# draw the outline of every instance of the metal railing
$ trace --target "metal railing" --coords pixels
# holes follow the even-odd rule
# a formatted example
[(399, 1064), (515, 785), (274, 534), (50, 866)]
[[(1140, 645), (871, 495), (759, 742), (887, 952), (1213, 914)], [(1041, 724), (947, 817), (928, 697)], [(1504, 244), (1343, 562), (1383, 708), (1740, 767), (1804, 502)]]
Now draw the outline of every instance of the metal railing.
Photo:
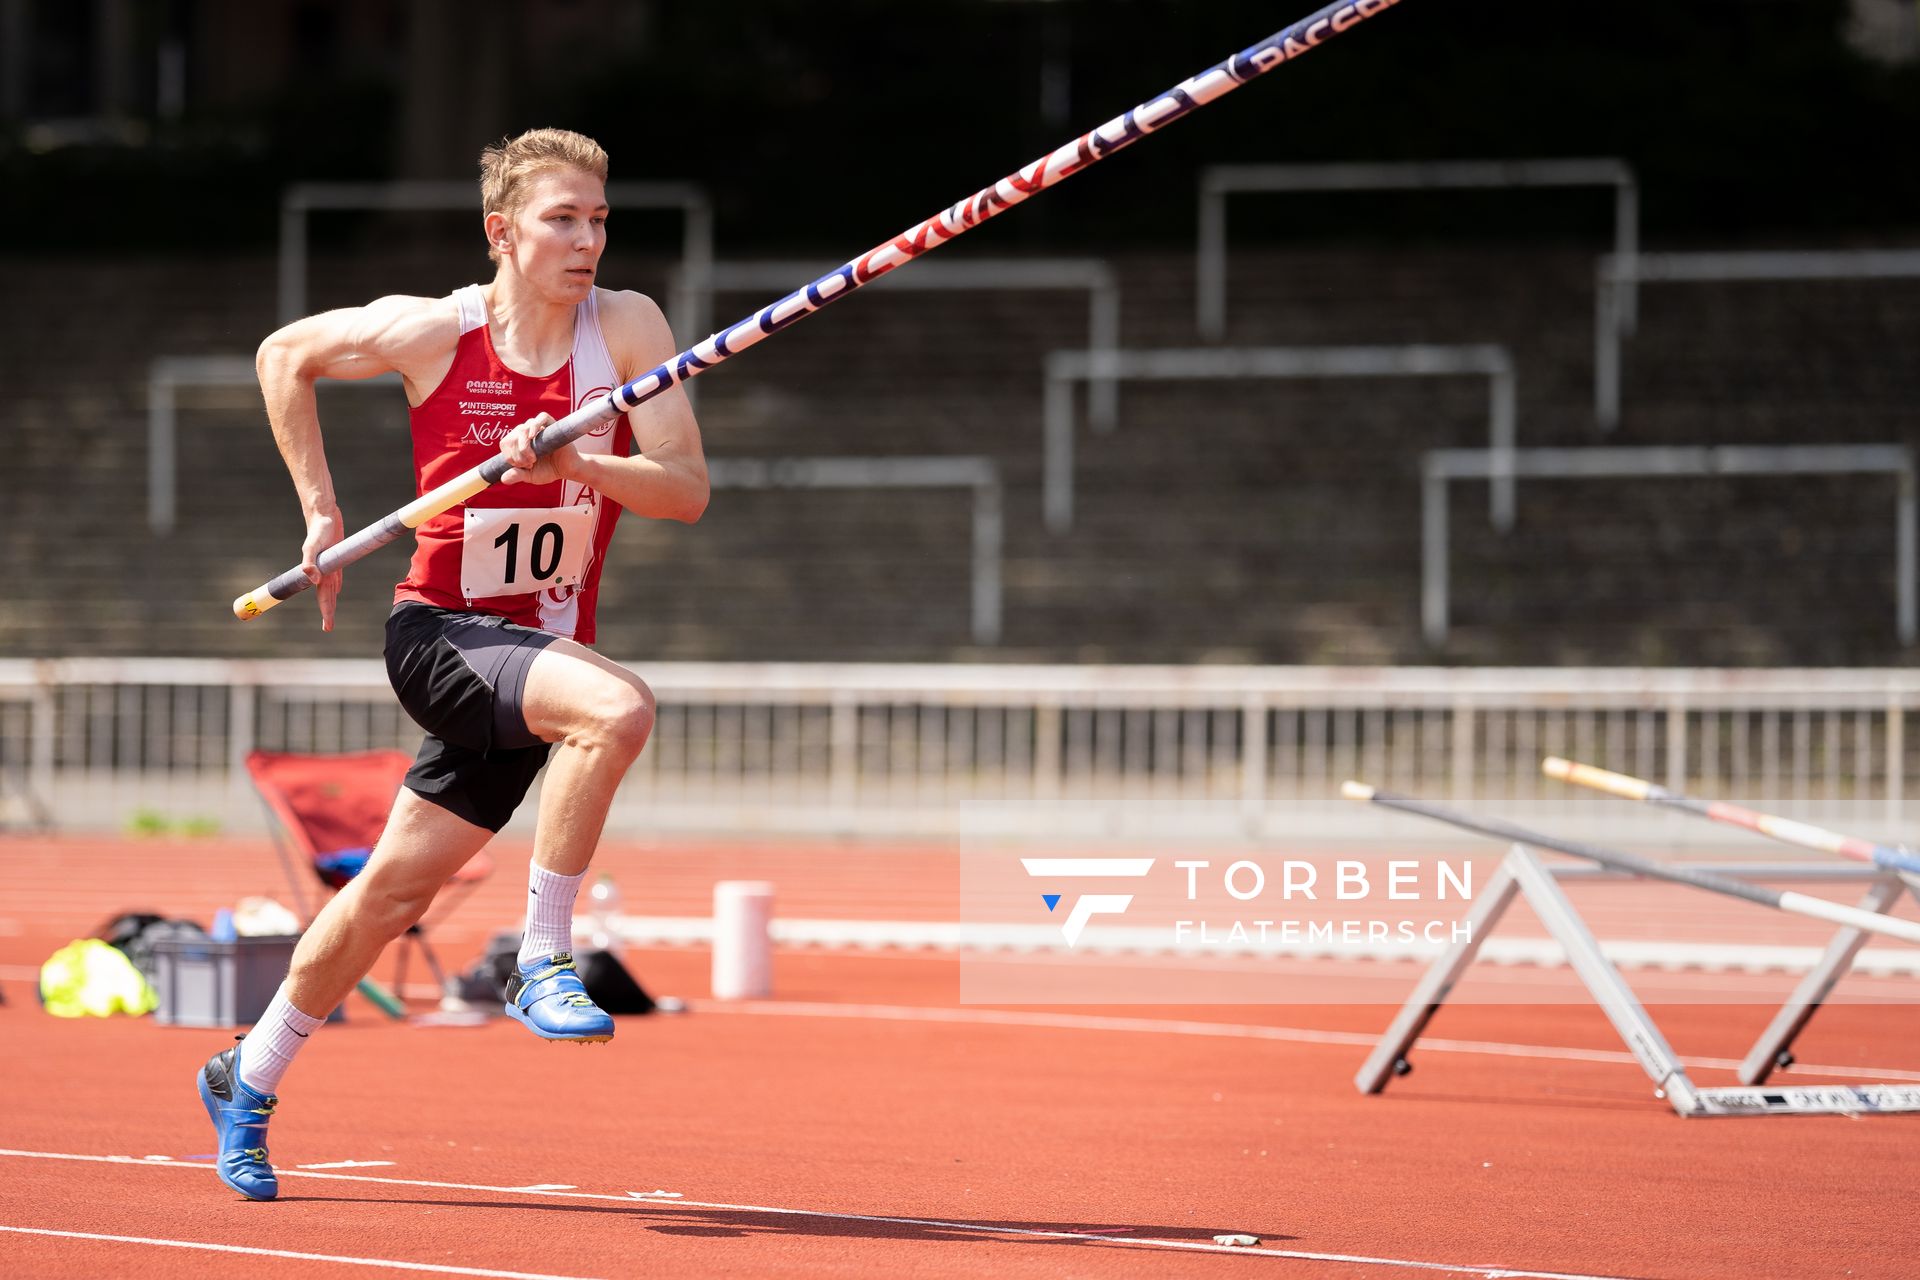
[(171, 356), (152, 359), (148, 375), (147, 453), (148, 465), (147, 510), (149, 529), (156, 534), (170, 533), (176, 522), (177, 490), (177, 393), (184, 388), (246, 388), (257, 391), (254, 359), (244, 356)]
[[(1054, 351), (1046, 359), (1043, 405), (1043, 509), (1048, 529), (1057, 533), (1069, 530), (1073, 519), (1073, 383), (1097, 379), (1166, 381), (1481, 376), (1489, 377), (1489, 452), (1496, 460), (1511, 457), (1517, 438), (1516, 375), (1508, 349), (1495, 345), (1438, 346), (1413, 344), (1380, 346), (1163, 349), (1116, 351)], [(1497, 461), (1490, 494), (1490, 520), (1502, 532), (1512, 527), (1515, 504), (1514, 481), (1511, 470)]]
[[(281, 203), (277, 311), (282, 326), (307, 314), (307, 218), (311, 211), (473, 211), (478, 196), (472, 182), (410, 180), (360, 183), (298, 183), (284, 190)], [(175, 520), (178, 391), (188, 388), (255, 387), (254, 359), (243, 355), (160, 356), (150, 362), (148, 381), (148, 522), (154, 533), (170, 532)], [(687, 183), (607, 183), (608, 200), (617, 207), (635, 209), (678, 209), (683, 216), (681, 269), (704, 273), (712, 262), (712, 212), (704, 191)], [(708, 295), (696, 293), (678, 298), (672, 321), (676, 332), (696, 331), (709, 320), (702, 307)], [(338, 385), (391, 386), (400, 383), (396, 374)]]
[[(1121, 295), (1117, 277), (1111, 266), (1103, 260), (1062, 258), (980, 259), (916, 261), (913, 272), (892, 272), (875, 281), (871, 288), (928, 292), (1086, 291), (1088, 298), (1087, 346), (1094, 351), (1114, 352), (1119, 344)], [(688, 265), (673, 272), (671, 287), (675, 297), (711, 299), (714, 293), (744, 291), (787, 291), (832, 269), (833, 264), (780, 261), (735, 261)], [(1110, 429), (1117, 417), (1118, 395), (1116, 380), (1104, 377), (1091, 380), (1089, 415), (1100, 429)]]
[(1895, 548), (1896, 628), (1902, 645), (1915, 643), (1920, 609), (1916, 604), (1916, 506), (1914, 465), (1911, 449), (1893, 445), (1816, 446), (1618, 447), (1520, 450), (1504, 458), (1485, 450), (1433, 450), (1423, 456), (1422, 549), (1422, 619), (1425, 641), (1437, 648), (1445, 643), (1449, 627), (1448, 484), (1454, 480), (1491, 478), (1502, 472), (1532, 478), (1581, 479), (1724, 476), (1893, 475), (1898, 481)]
[(1920, 278), (1920, 249), (1866, 249), (1829, 251), (1717, 252), (1612, 255), (1601, 258), (1597, 268), (1595, 335), (1595, 416), (1603, 432), (1617, 426), (1621, 409), (1621, 350), (1623, 337), (1633, 333), (1634, 300), (1642, 283), (1696, 282), (1701, 283), (1816, 281)]
[[(1706, 824), (1541, 778), (1540, 757), (1560, 755), (1890, 842), (1908, 836), (1904, 784), (1916, 767), (1906, 721), (1920, 701), (1920, 671), (813, 665), (635, 663), (661, 704), (654, 738), (619, 793), (608, 829), (619, 836), (681, 830), (1174, 841), (1436, 840), (1443, 829), (1337, 798), (1346, 777), (1595, 839), (1738, 844), (1742, 838)], [(419, 735), (396, 705), (380, 661), (98, 660), (0, 660), (0, 815), (21, 824), (38, 811), (66, 829), (114, 829), (142, 810), (254, 830), (261, 821), (241, 762), (249, 749), (333, 751), (418, 743)]]
[(711, 487), (743, 490), (880, 488), (963, 489), (971, 491), (973, 505), (971, 543), (971, 637), (977, 645), (997, 645), (1002, 629), (1003, 488), (996, 464), (989, 458), (977, 456), (933, 456), (925, 457), (802, 457), (767, 459), (732, 458), (709, 461)]
[[(253, 357), (234, 355), (157, 357), (149, 363), (148, 383), (147, 446), (148, 465), (147, 508), (149, 529), (156, 534), (170, 533), (176, 524), (179, 392), (189, 390), (246, 388), (250, 393), (244, 406), (257, 422), (262, 409)], [(328, 380), (327, 387), (400, 388), (399, 374), (384, 374), (372, 378), (353, 380)]]
[[(1639, 189), (1632, 168), (1619, 159), (1543, 159), (1475, 161), (1309, 165), (1234, 165), (1205, 167), (1200, 177), (1196, 274), (1196, 322), (1203, 338), (1219, 341), (1225, 334), (1227, 268), (1226, 197), (1233, 192), (1299, 193), (1410, 190), (1606, 187), (1615, 191), (1614, 258), (1629, 265), (1637, 257), (1639, 240)], [(1636, 298), (1630, 285), (1621, 296), (1620, 321), (1631, 332)]]
[[(307, 314), (307, 218), (311, 211), (478, 211), (478, 193), (473, 182), (453, 180), (402, 180), (383, 182), (314, 182), (293, 184), (282, 194), (278, 267), (278, 323), (287, 324)], [(681, 247), (683, 265), (697, 270), (712, 262), (713, 222), (710, 202), (701, 187), (684, 183), (610, 182), (605, 188), (610, 206), (617, 210), (657, 209), (680, 210), (683, 221)], [(700, 310), (701, 297), (690, 298), (690, 309), (670, 316), (674, 332), (703, 332), (709, 317)]]

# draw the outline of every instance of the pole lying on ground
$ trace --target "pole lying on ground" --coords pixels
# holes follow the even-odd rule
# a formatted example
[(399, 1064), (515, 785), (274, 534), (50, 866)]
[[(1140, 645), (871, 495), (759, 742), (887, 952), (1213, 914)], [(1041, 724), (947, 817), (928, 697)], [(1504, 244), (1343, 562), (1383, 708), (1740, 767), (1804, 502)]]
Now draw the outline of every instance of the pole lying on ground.
[(1501, 820), (1470, 815), (1414, 798), (1381, 791), (1358, 781), (1344, 782), (1341, 793), (1345, 798), (1425, 817), (1497, 839), (1581, 857), (1625, 872), (1687, 885), (1796, 914), (1920, 944), (1920, 923), (1834, 903), (1814, 896), (1768, 888), (1708, 872), (1679, 868), (1619, 851), (1544, 835)]
[(1645, 780), (1553, 756), (1542, 760), (1541, 769), (1547, 776), (1631, 800), (1682, 811), (1763, 834), (1784, 843), (1870, 862), (1885, 869), (1912, 874), (1920, 872), (1920, 854), (1904, 847), (1887, 846), (1728, 803), (1698, 799)]
[[(1393, 6), (1401, 0), (1339, 0), (1029, 164), (704, 341), (543, 430), (532, 444), (535, 454), (543, 457), (619, 414), (635, 408), (855, 290), (1098, 161)], [(318, 557), (321, 574), (337, 571), (493, 484), (510, 468), (498, 455), (344, 539)], [(234, 601), (234, 615), (247, 620), (313, 585), (296, 566)]]

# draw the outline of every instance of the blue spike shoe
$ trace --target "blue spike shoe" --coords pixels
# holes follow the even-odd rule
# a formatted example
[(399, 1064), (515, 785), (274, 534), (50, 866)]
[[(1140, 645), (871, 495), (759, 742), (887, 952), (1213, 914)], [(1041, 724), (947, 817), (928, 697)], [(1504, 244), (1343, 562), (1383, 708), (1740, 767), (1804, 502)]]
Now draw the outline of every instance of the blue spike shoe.
[(216, 1130), (218, 1154), (216, 1168), (222, 1182), (251, 1200), (271, 1200), (277, 1197), (278, 1184), (264, 1144), (267, 1123), (277, 1105), (277, 1096), (258, 1094), (241, 1080), (239, 1072), (239, 1045), (218, 1053), (199, 1070), (197, 1081), (199, 1095)]
[(545, 1040), (581, 1043), (606, 1042), (614, 1036), (613, 1018), (595, 1005), (585, 991), (570, 952), (560, 952), (541, 960), (519, 966), (507, 982), (505, 1013)]

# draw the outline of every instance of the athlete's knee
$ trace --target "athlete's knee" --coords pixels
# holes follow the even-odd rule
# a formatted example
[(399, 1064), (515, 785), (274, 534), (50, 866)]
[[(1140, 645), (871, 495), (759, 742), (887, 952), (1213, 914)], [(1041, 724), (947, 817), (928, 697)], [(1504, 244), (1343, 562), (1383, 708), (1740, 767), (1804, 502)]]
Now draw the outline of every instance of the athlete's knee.
[(397, 867), (382, 868), (375, 864), (355, 880), (359, 891), (354, 900), (354, 924), (361, 929), (394, 937), (404, 932), (424, 916), (443, 881), (439, 879), (428, 880)]
[(610, 754), (631, 760), (638, 756), (653, 731), (653, 692), (640, 682), (621, 679), (595, 689), (591, 703), (580, 710), (573, 729), (564, 738), (565, 745)]
[(636, 681), (630, 684), (623, 681), (616, 691), (596, 701), (591, 722), (584, 744), (629, 757), (637, 757), (648, 741), (655, 722), (655, 700), (649, 688)]
[(398, 892), (390, 895), (381, 895), (369, 902), (370, 922), (379, 933), (390, 939), (401, 935), (423, 918), (433, 899), (432, 894)]

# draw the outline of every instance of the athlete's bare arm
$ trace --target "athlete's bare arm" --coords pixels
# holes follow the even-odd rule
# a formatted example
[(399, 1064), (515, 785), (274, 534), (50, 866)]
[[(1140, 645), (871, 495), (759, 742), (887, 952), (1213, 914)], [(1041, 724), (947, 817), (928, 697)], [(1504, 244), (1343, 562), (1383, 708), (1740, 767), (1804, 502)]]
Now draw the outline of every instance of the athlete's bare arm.
[(256, 371), (277, 445), (294, 481), (306, 525), (301, 568), (315, 584), (323, 630), (331, 630), (342, 574), (320, 575), (316, 562), (320, 554), (346, 534), (324, 453), (314, 388), (317, 378), (364, 379), (390, 372), (402, 374), (410, 403), (419, 404), (449, 370), (458, 340), (458, 315), (453, 300), (390, 296), (361, 307), (331, 311), (294, 322), (267, 337), (256, 354)]
[[(639, 516), (693, 523), (704, 513), (709, 494), (707, 468), (697, 423), (683, 389), (677, 385), (629, 413), (636, 449), (630, 457), (580, 453), (569, 445), (544, 459), (535, 460), (529, 440), (551, 419), (545, 415), (512, 431), (502, 442), (502, 452), (514, 466), (503, 478), (506, 483), (547, 482), (560, 477), (588, 486)], [(639, 293), (606, 291), (601, 294), (601, 325), (619, 377), (629, 382), (678, 353), (673, 336), (657, 304)]]

